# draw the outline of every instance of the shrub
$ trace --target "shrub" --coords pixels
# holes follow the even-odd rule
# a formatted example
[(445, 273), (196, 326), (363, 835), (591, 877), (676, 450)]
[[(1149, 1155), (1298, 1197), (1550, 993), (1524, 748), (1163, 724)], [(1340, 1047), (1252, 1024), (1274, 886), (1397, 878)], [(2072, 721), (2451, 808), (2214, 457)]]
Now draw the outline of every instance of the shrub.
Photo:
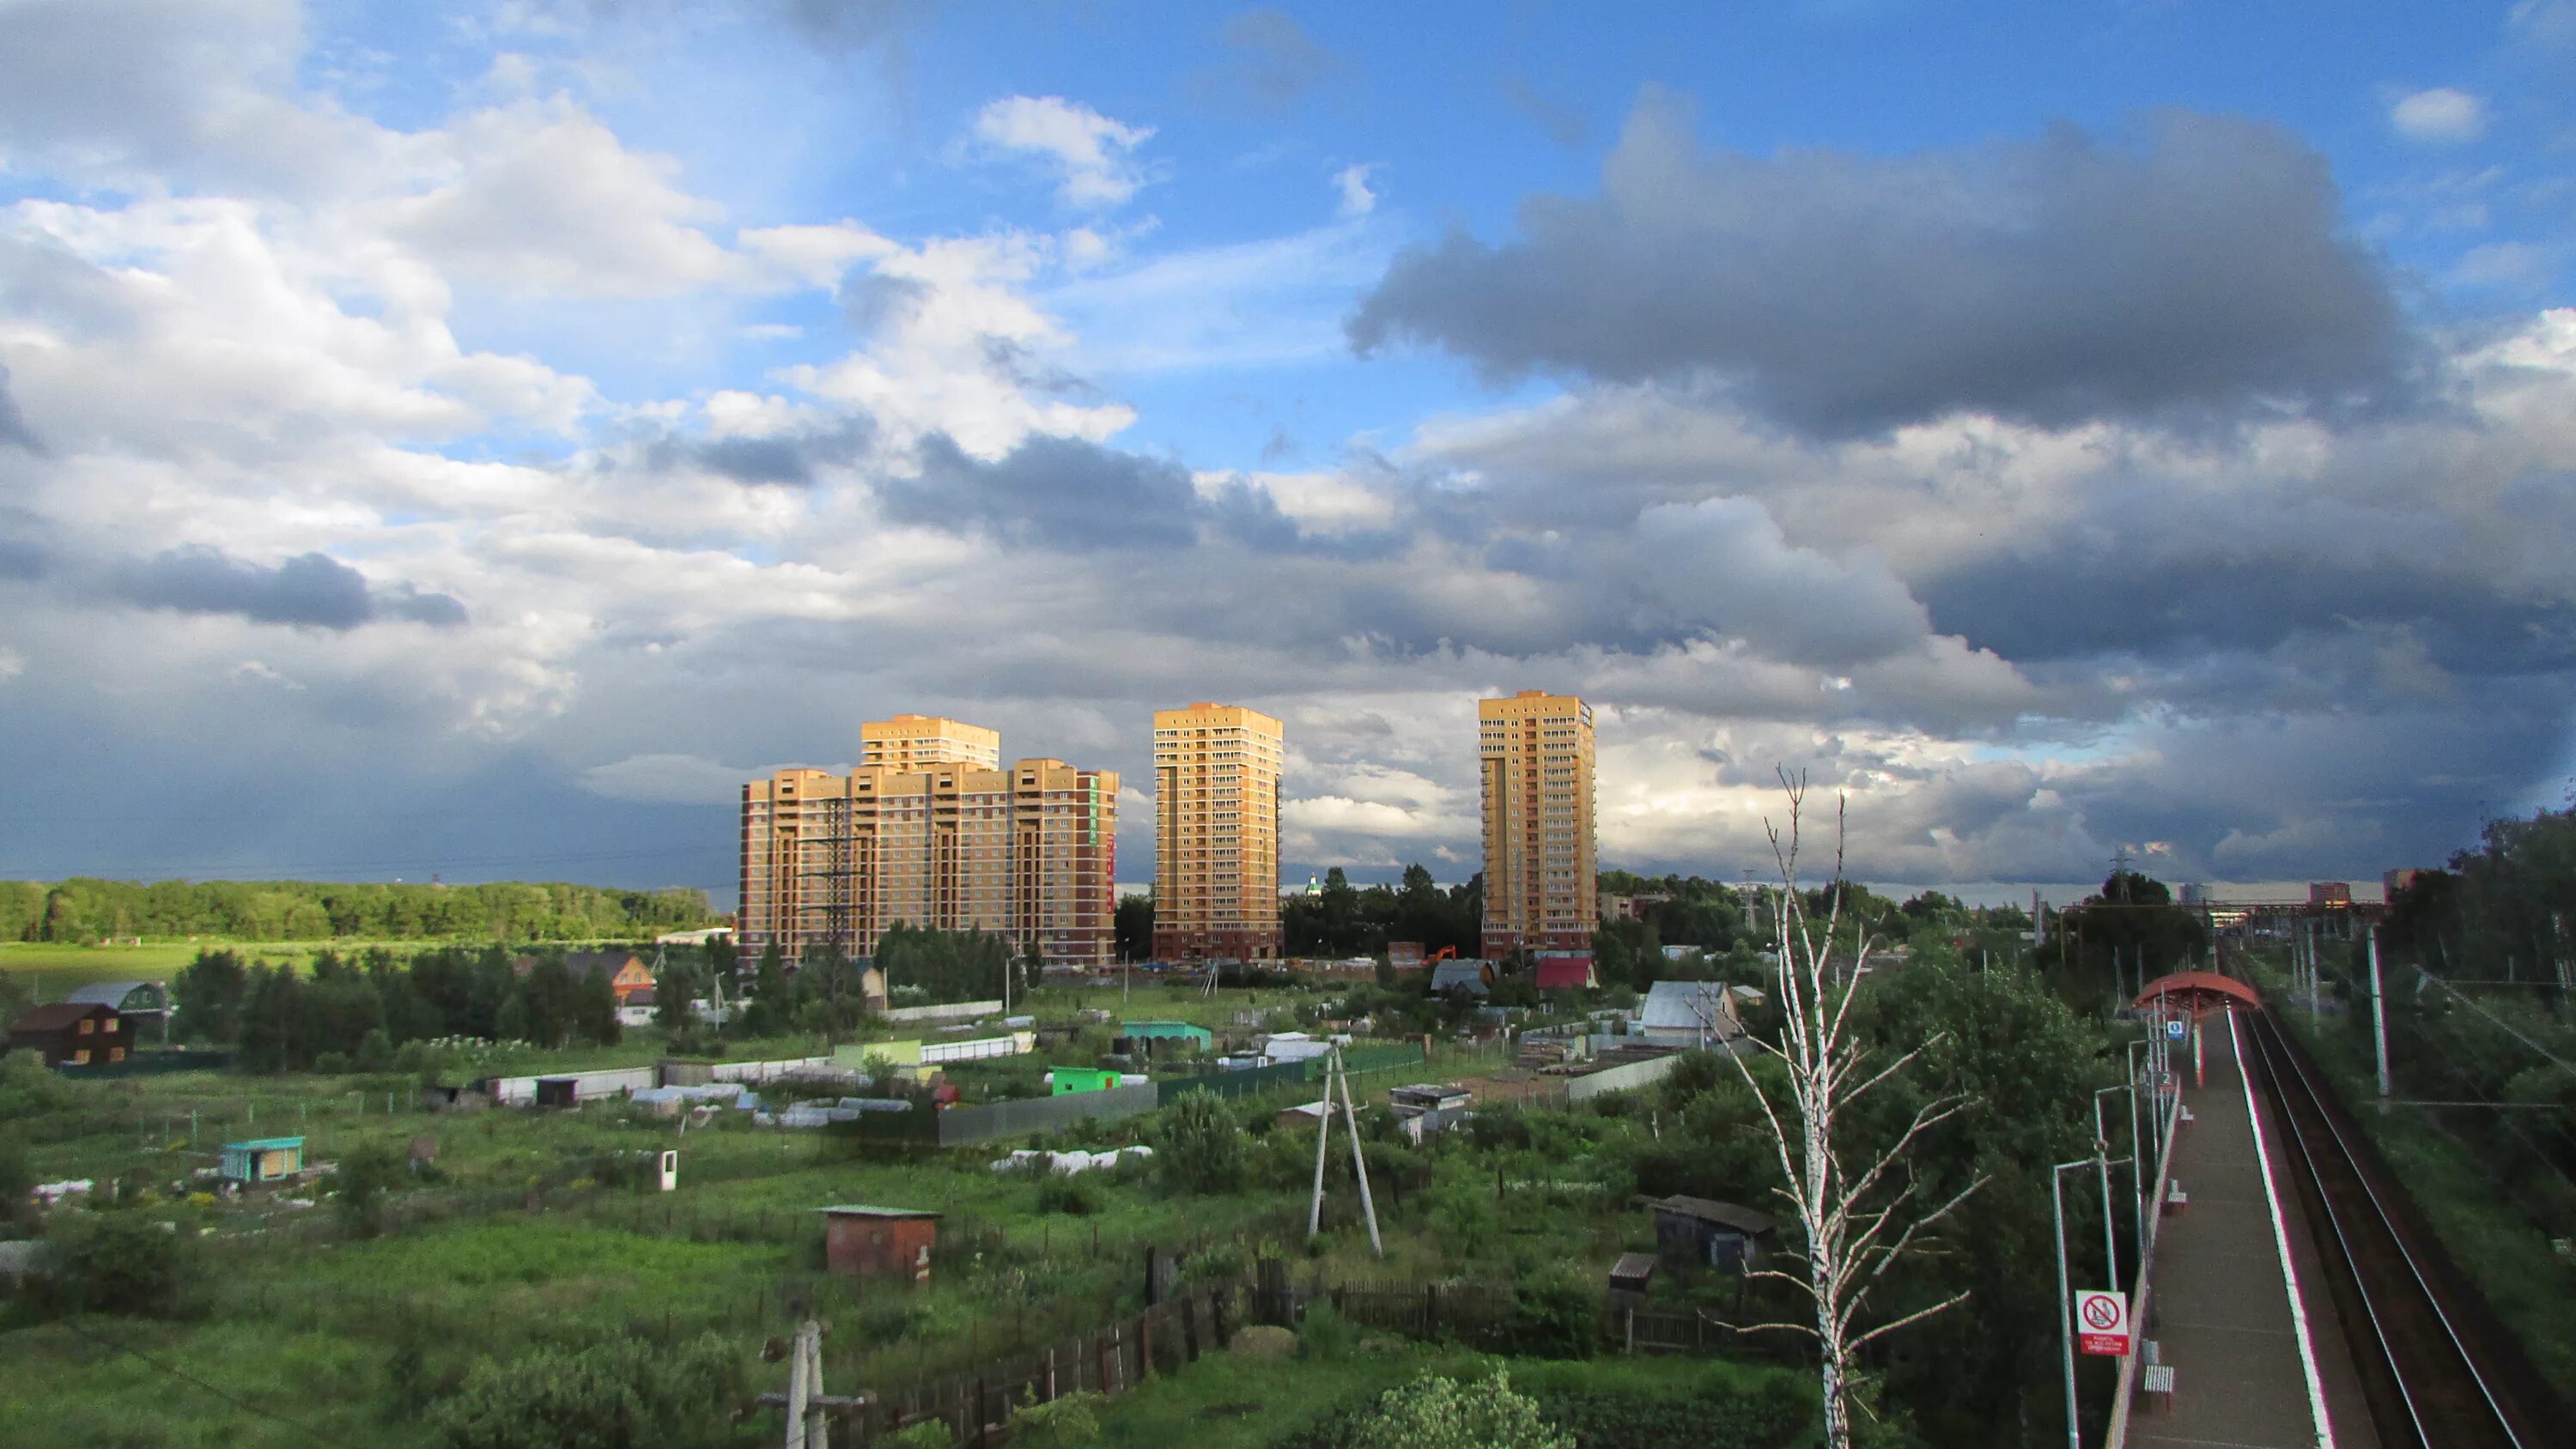
[(1103, 1204), (1103, 1190), (1089, 1173), (1062, 1173), (1048, 1172), (1039, 1181), (1036, 1204), (1041, 1212), (1088, 1216), (1098, 1211)]
[(1345, 1356), (1358, 1340), (1355, 1328), (1342, 1318), (1329, 1299), (1318, 1299), (1308, 1307), (1297, 1329), (1299, 1358), (1321, 1361), (1330, 1361)]
[(382, 1229), (384, 1198), (403, 1183), (406, 1162), (388, 1144), (365, 1144), (345, 1155), (334, 1171), (335, 1194), (334, 1207), (343, 1230), (353, 1237), (372, 1237)]
[(506, 1362), (487, 1358), (477, 1363), (455, 1395), (439, 1404), (428, 1418), (444, 1449), (718, 1449), (743, 1443), (747, 1433), (713, 1408), (747, 1398), (749, 1381), (743, 1362), (720, 1338), (710, 1335), (665, 1351), (641, 1339), (616, 1338), (576, 1351), (548, 1345), (516, 1355)]
[(166, 1316), (178, 1307), (183, 1287), (192, 1281), (196, 1239), (181, 1236), (138, 1211), (67, 1210), (55, 1213), (48, 1225), (41, 1261), (45, 1275), (39, 1297), (57, 1311)]
[(1163, 1112), (1155, 1135), (1156, 1162), (1166, 1184), (1192, 1193), (1218, 1193), (1238, 1190), (1245, 1178), (1245, 1142), (1243, 1130), (1231, 1111), (1212, 1092), (1186, 1092), (1173, 1107)]
[(953, 1449), (954, 1437), (945, 1421), (933, 1419), (923, 1421), (891, 1434), (874, 1439), (870, 1442), (879, 1449)]
[(1346, 1441), (1350, 1449), (1574, 1449), (1577, 1440), (1545, 1421), (1535, 1400), (1511, 1390), (1507, 1374), (1498, 1369), (1481, 1382), (1466, 1386), (1446, 1377), (1428, 1376), (1383, 1395), (1374, 1411), (1356, 1425)]
[(1008, 1443), (1028, 1449), (1081, 1449), (1099, 1439), (1098, 1409), (1106, 1400), (1098, 1393), (1078, 1392), (1064, 1395), (1051, 1402), (1024, 1406), (1010, 1414)]
[(1594, 1296), (1581, 1284), (1565, 1277), (1549, 1276), (1521, 1282), (1515, 1286), (1512, 1309), (1505, 1330), (1511, 1352), (1536, 1357), (1577, 1358), (1590, 1356), (1598, 1336), (1598, 1316)]

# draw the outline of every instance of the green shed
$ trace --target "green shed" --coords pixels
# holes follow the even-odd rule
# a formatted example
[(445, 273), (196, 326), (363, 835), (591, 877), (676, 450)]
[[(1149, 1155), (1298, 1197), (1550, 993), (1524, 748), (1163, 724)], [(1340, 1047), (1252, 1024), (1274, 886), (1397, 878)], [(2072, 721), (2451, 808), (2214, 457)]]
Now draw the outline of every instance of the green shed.
[(1213, 1046), (1213, 1034), (1210, 1029), (1179, 1021), (1159, 1020), (1121, 1022), (1120, 1035), (1133, 1040), (1171, 1040), (1192, 1042), (1203, 1048)]
[(1070, 1067), (1057, 1067), (1051, 1070), (1052, 1096), (1086, 1092), (1103, 1091), (1120, 1086), (1121, 1074), (1116, 1070)]

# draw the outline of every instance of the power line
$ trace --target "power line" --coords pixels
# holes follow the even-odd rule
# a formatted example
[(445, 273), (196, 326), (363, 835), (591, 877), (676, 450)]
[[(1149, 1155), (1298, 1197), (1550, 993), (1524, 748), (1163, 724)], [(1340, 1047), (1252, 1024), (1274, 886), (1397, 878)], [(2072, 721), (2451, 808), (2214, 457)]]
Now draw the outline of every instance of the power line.
[(309, 1425), (245, 1401), (182, 1369), (159, 1360), (132, 1347), (90, 1332), (67, 1319), (56, 1320), (65, 1329), (104, 1347), (129, 1355), (154, 1368), (178, 1378), (221, 1400), (238, 1410), (279, 1423), (333, 1449), (341, 1449), (337, 1442)]

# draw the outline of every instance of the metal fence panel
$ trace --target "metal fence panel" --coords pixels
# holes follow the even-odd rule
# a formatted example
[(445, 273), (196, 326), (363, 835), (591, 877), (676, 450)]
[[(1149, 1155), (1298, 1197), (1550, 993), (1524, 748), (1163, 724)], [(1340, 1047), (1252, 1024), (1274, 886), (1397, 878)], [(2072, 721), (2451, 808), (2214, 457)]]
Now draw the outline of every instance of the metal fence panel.
[(1081, 1121), (1117, 1121), (1150, 1112), (1158, 1105), (1158, 1092), (1152, 1084), (1041, 1098), (999, 1102), (973, 1108), (952, 1108), (938, 1114), (938, 1140), (942, 1146), (971, 1144), (1013, 1136), (1051, 1131)]
[(1565, 1094), (1568, 1102), (1580, 1102), (1605, 1092), (1635, 1089), (1655, 1082), (1676, 1069), (1684, 1058), (1681, 1053), (1634, 1063), (1568, 1079)]

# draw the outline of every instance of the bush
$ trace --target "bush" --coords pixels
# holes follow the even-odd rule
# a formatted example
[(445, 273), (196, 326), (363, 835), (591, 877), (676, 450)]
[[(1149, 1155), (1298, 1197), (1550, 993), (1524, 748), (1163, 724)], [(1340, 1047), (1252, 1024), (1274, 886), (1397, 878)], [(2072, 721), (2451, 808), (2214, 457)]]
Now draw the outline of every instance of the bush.
[(45, 1276), (38, 1294), (42, 1302), (57, 1311), (167, 1316), (178, 1308), (184, 1286), (194, 1281), (195, 1238), (181, 1236), (136, 1210), (118, 1211), (65, 1210), (54, 1214), (48, 1226), (41, 1261)]
[(750, 1434), (715, 1408), (748, 1398), (749, 1382), (743, 1361), (719, 1337), (708, 1335), (666, 1351), (633, 1337), (610, 1339), (577, 1351), (544, 1345), (504, 1361), (482, 1359), (467, 1376), (458, 1392), (431, 1411), (430, 1423), (444, 1449), (726, 1449), (746, 1442)]
[(1010, 1414), (1008, 1443), (1028, 1449), (1081, 1449), (1099, 1439), (1098, 1408), (1106, 1401), (1102, 1394), (1075, 1391), (1043, 1404), (1030, 1404)]
[(1535, 1357), (1568, 1358), (1588, 1357), (1596, 1345), (1599, 1329), (1597, 1305), (1589, 1289), (1567, 1277), (1541, 1277), (1515, 1286), (1512, 1309), (1505, 1330), (1510, 1352)]
[(1545, 1420), (1536, 1401), (1511, 1389), (1507, 1375), (1498, 1369), (1481, 1382), (1466, 1386), (1446, 1377), (1428, 1376), (1383, 1395), (1375, 1411), (1359, 1421), (1346, 1441), (1350, 1449), (1574, 1449), (1577, 1441)]
[(354, 1238), (374, 1237), (383, 1227), (383, 1206), (386, 1196), (404, 1183), (406, 1161), (389, 1145), (379, 1143), (362, 1146), (346, 1154), (334, 1170), (335, 1208), (342, 1229)]
[(1087, 1216), (1099, 1211), (1103, 1203), (1104, 1192), (1090, 1173), (1065, 1173), (1047, 1172), (1039, 1181), (1036, 1204), (1041, 1212)]
[(933, 1419), (923, 1421), (896, 1432), (870, 1441), (878, 1449), (954, 1449), (954, 1436), (944, 1421)]
[(1219, 1193), (1239, 1190), (1245, 1178), (1245, 1134), (1231, 1111), (1212, 1092), (1198, 1091), (1184, 1093), (1175, 1105), (1163, 1112), (1155, 1134), (1156, 1162), (1164, 1181), (1177, 1189), (1198, 1193)]
[(1299, 1358), (1320, 1361), (1329, 1361), (1345, 1356), (1357, 1342), (1356, 1328), (1341, 1317), (1329, 1299), (1317, 1299), (1307, 1309), (1297, 1329)]

